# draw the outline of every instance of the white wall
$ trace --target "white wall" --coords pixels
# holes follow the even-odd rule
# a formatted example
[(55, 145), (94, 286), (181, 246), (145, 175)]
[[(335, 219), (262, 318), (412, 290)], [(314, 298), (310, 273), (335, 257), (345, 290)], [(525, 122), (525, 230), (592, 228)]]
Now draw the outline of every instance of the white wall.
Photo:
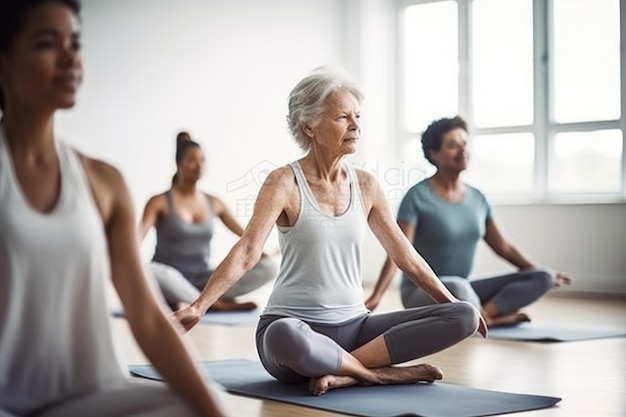
[[(249, 198), (257, 194), (259, 178), (274, 165), (283, 164), (299, 157), (301, 153), (287, 133), (285, 118), (289, 90), (310, 70), (325, 63), (343, 65), (343, 11), (338, 0), (264, 0), (224, 0), (220, 1), (182, 0), (175, 2), (160, 0), (84, 0), (83, 37), (86, 76), (77, 107), (59, 118), (57, 126), (60, 135), (86, 152), (115, 164), (125, 175), (139, 212), (149, 196), (167, 189), (174, 170), (175, 134), (182, 129), (188, 129), (204, 148), (208, 161), (202, 188), (225, 199), (243, 222), (248, 222)], [(218, 232), (217, 240), (225, 243), (214, 249), (220, 254), (233, 242), (227, 232), (221, 241)], [(151, 236), (143, 249), (147, 257), (151, 250)]]
[[(394, 2), (374, 0), (218, 0), (181, 0), (175, 3), (163, 0), (84, 0), (84, 34), (86, 77), (77, 108), (60, 116), (57, 127), (60, 134), (84, 151), (114, 163), (125, 175), (139, 212), (148, 197), (167, 188), (174, 169), (174, 135), (181, 129), (188, 129), (203, 146), (208, 157), (208, 170), (202, 188), (223, 197), (245, 224), (248, 218), (250, 205), (267, 170), (297, 158), (301, 154), (285, 130), (286, 96), (295, 83), (312, 68), (329, 63), (342, 65), (360, 81), (367, 96), (363, 106), (363, 135), (359, 152), (350, 161), (374, 173), (388, 195), (394, 211), (399, 202), (400, 190), (423, 177), (423, 172), (408, 164), (403, 145), (397, 143), (395, 43), (396, 20)], [(506, 234), (540, 262), (571, 273), (576, 280), (573, 290), (626, 293), (626, 204), (606, 205), (545, 205), (495, 206), (495, 215)], [(385, 255), (371, 234), (364, 245), (364, 279), (375, 281)], [(482, 246), (477, 257), (475, 273), (484, 274), (509, 269)], [(235, 240), (226, 232), (218, 229), (216, 258), (224, 254)], [(144, 255), (149, 257), (154, 242), (151, 236), (143, 246)]]
[[(584, 292), (597, 292), (626, 294), (626, 204), (599, 204), (593, 205), (581, 204), (543, 205), (531, 205), (507, 206), (503, 205), (494, 207), (494, 216), (507, 235), (539, 263), (570, 273), (574, 281), (569, 291)], [(510, 267), (495, 257), (486, 245), (479, 247), (475, 270), (476, 275), (487, 274), (497, 271), (510, 270)]]

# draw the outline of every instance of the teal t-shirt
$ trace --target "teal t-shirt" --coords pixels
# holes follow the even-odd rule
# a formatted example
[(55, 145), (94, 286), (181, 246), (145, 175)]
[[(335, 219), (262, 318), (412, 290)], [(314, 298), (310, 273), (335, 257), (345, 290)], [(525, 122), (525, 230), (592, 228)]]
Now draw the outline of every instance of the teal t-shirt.
[[(476, 188), (466, 184), (466, 195), (462, 202), (455, 203), (446, 201), (437, 194), (430, 184), (430, 179), (425, 179), (410, 188), (404, 196), (399, 209), (397, 220), (415, 225), (415, 235), (413, 241), (413, 245), (438, 276), (458, 276), (467, 278), (472, 270), (474, 257), (478, 242), (484, 237), (487, 223), (492, 219), (491, 209), (484, 195)], [(402, 279), (409, 279), (404, 275)]]

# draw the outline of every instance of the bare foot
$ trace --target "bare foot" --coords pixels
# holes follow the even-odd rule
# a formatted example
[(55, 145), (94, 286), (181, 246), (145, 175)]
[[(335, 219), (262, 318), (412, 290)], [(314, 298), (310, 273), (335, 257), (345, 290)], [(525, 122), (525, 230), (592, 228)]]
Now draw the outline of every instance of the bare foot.
[(356, 378), (349, 376), (326, 375), (318, 378), (311, 378), (309, 384), (309, 390), (312, 394), (317, 395), (321, 395), (327, 392), (327, 390), (332, 389), (350, 386), (358, 384), (359, 382)]
[(239, 303), (233, 300), (219, 299), (209, 308), (209, 311), (244, 311), (253, 310), (257, 308), (256, 304), (252, 302)]
[(521, 312), (519, 312), (506, 315), (487, 319), (487, 323), (489, 327), (497, 327), (514, 326), (523, 322), (530, 322), (531, 320), (529, 316), (525, 313)]
[(441, 380), (443, 377), (443, 372), (438, 367), (428, 364), (418, 364), (420, 365), (408, 366), (391, 366), (372, 369), (378, 378), (380, 384), (408, 384), (422, 382), (432, 383), (436, 380)]
[(319, 378), (311, 378), (309, 384), (309, 391), (315, 395), (322, 395), (330, 389), (352, 386), (357, 384), (364, 385), (378, 384), (382, 385), (395, 384), (409, 384), (421, 382), (426, 382), (430, 383), (443, 378), (443, 373), (438, 367), (427, 364), (420, 364), (412, 366), (390, 366), (371, 369), (375, 380), (371, 381), (361, 381), (351, 376), (326, 375)]

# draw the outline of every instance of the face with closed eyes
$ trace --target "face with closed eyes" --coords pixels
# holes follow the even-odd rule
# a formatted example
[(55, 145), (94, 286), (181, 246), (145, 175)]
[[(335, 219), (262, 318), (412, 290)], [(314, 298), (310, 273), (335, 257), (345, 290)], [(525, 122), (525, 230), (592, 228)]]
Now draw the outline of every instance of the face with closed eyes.
[(79, 18), (71, 9), (59, 2), (50, 1), (32, 8), (26, 14), (21, 28), (7, 51), (0, 52), (0, 82), (8, 111), (13, 106), (52, 110), (72, 107), (75, 103), (76, 94), (82, 80), (82, 65), (80, 53), (80, 30)]
[(356, 152), (357, 148), (357, 144), (360, 137), (360, 104), (358, 99), (351, 93), (347, 90), (341, 89), (330, 94), (325, 101), (324, 106), (324, 110), (319, 120), (311, 126), (305, 126), (304, 130), (311, 140), (312, 148), (320, 148), (331, 153), (344, 154), (350, 154)]

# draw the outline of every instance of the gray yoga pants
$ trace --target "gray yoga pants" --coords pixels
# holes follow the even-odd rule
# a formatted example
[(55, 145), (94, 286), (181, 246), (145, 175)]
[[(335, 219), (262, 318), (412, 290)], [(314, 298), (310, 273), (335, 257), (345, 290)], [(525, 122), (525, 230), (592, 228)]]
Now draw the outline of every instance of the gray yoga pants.
[[(474, 280), (469, 280), (465, 278), (456, 276), (440, 276), (442, 283), (458, 298), (471, 303), (480, 310), (482, 306), (488, 302), (494, 302), (502, 315), (513, 313), (537, 300), (551, 289), (554, 284), (554, 275), (545, 269), (533, 268), (509, 274)], [(422, 290), (410, 281), (403, 279), (401, 286), (401, 296), (403, 305), (408, 308), (434, 304), (433, 300)]]
[(263, 366), (275, 378), (284, 382), (300, 382), (310, 378), (337, 373), (341, 367), (343, 351), (350, 352), (366, 344), (378, 336), (383, 335), (393, 365), (435, 353), (449, 347), (474, 334), (477, 329), (479, 317), (478, 312), (471, 304), (464, 302), (456, 302), (379, 314), (365, 314), (347, 322), (336, 324), (318, 324), (294, 318), (275, 316), (263, 316), (259, 323), (256, 334), (257, 349)]
[[(197, 299), (204, 286), (205, 280), (202, 286), (196, 286), (188, 280), (176, 269), (170, 266), (155, 262), (151, 262), (149, 267), (167, 303), (171, 306), (175, 307), (177, 303), (182, 302), (190, 304)], [(264, 257), (222, 296), (224, 299), (231, 299), (246, 294), (259, 288), (274, 279), (277, 275), (277, 267), (275, 259), (268, 257)]]

